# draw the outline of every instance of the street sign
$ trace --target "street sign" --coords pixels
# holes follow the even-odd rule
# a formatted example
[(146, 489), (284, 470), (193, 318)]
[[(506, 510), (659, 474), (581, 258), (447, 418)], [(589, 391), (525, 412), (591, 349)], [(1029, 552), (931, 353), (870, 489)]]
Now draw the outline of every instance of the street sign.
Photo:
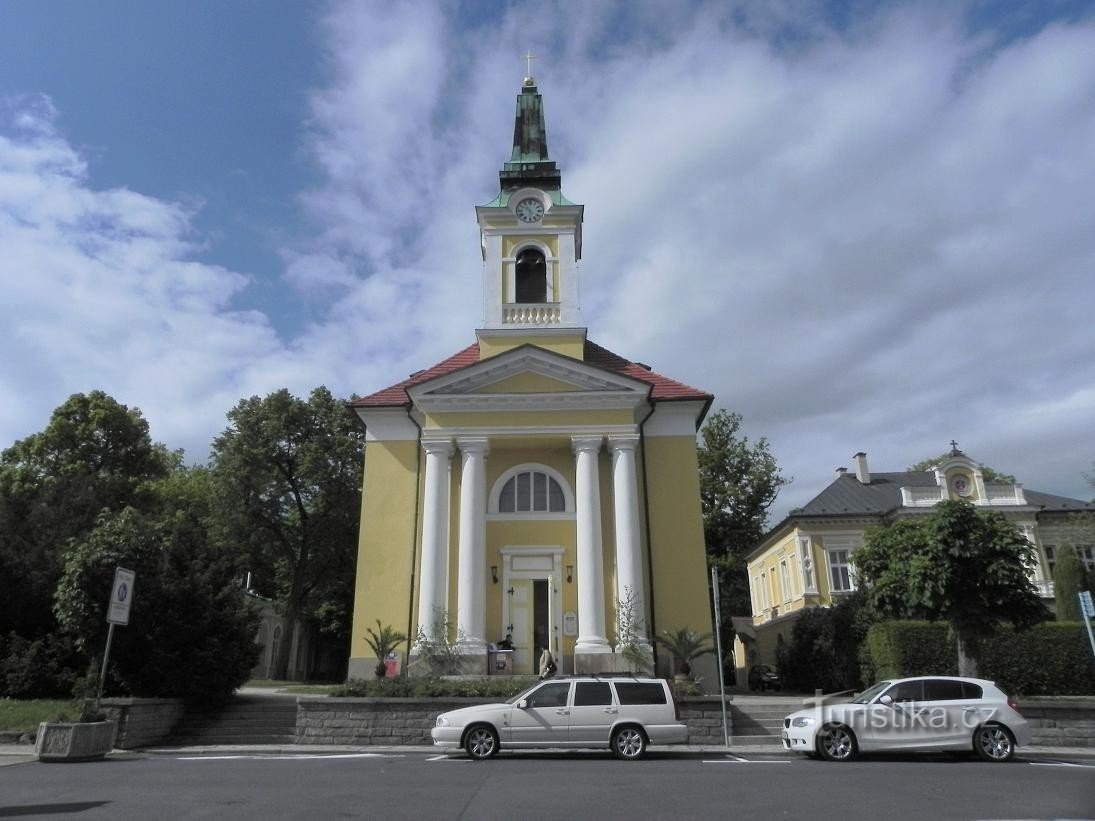
[(1093, 604), (1092, 593), (1089, 591), (1083, 591), (1078, 594), (1083, 614), (1090, 618), (1095, 616), (1095, 604)]
[(135, 576), (135, 572), (119, 567), (117, 567), (115, 576), (106, 620), (111, 624), (128, 625), (130, 607), (132, 602)]

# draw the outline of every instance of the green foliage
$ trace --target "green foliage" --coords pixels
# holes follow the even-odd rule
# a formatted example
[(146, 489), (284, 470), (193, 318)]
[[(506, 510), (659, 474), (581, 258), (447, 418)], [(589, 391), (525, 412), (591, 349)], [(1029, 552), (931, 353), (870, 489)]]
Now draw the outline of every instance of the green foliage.
[(381, 621), (376, 619), (377, 628), (376, 632), (371, 628), (366, 628), (365, 641), (373, 652), (378, 661), (376, 669), (376, 674), (379, 679), (385, 677), (386, 673), (385, 659), (401, 644), (406, 641), (407, 637), (389, 625), (382, 625)]
[(506, 699), (510, 698), (536, 682), (536, 677), (497, 676), (480, 678), (401, 677), (370, 680), (360, 679), (351, 679), (330, 694), (334, 697), (417, 698), (472, 697)]
[(179, 458), (150, 440), (148, 426), (138, 410), (125, 407), (99, 390), (86, 394), (75, 394), (53, 412), (46, 429), (14, 444), (0, 454), (0, 579), (19, 579), (18, 585), (9, 585), (0, 599), (0, 636), (13, 632), (31, 640), (42, 637), (56, 629), (51, 610), (53, 591), (60, 577), (68, 541), (88, 533), (103, 510), (118, 511), (127, 506), (143, 507), (148, 502), (151, 484), (167, 475)]
[(648, 651), (640, 643), (644, 622), (641, 614), (637, 613), (637, 595), (629, 586), (624, 587), (624, 600), (617, 599), (615, 604), (616, 610), (616, 632), (615, 651), (627, 664), (631, 671), (643, 671), (649, 669), (652, 661)]
[(984, 642), (982, 653), (984, 677), (992, 679), (1009, 694), (1035, 695), (1095, 695), (1095, 668), (1086, 629), (1081, 623), (1056, 623), (1041, 624), (1025, 631), (1005, 630)]
[(77, 671), (83, 663), (83, 657), (76, 649), (71, 639), (56, 633), (48, 633), (37, 639), (27, 639), (13, 632), (0, 637), (0, 693), (11, 698), (23, 699), (35, 697), (64, 697), (71, 693), (77, 678)]
[(1057, 549), (1056, 561), (1053, 574), (1056, 618), (1060, 622), (1080, 621), (1082, 616), (1078, 595), (1082, 591), (1090, 589), (1085, 567), (1071, 544), (1062, 544)]
[[(1014, 484), (1016, 480), (1014, 475), (1001, 472), (989, 466), (979, 463), (978, 466), (986, 483)], [(937, 457), (923, 460), (907, 468), (908, 472), (923, 472), (932, 470), (938, 465), (952, 457), (953, 453), (949, 451)]]
[(206, 470), (180, 470), (158, 486), (159, 502), (156, 509), (144, 513), (129, 507), (117, 513), (103, 512), (93, 530), (71, 547), (56, 595), (56, 617), (61, 626), (88, 655), (100, 653), (106, 637), (105, 612), (116, 567), (123, 566), (137, 573), (129, 626), (115, 628), (107, 685), (135, 695), (182, 697), (194, 702), (213, 702), (223, 699), (247, 679), (259, 649), (254, 642), (258, 616), (249, 609), (238, 584), (240, 571), (234, 551), (216, 542), (210, 535), (211, 484)]
[(782, 487), (792, 480), (783, 477), (764, 437), (752, 445), (746, 437), (740, 435), (742, 415), (722, 409), (708, 417), (701, 431), (698, 452), (702, 511), (708, 562), (719, 569), (721, 620), (725, 642), (732, 642), (731, 616), (751, 612), (746, 556), (755, 546), (765, 532), (769, 510)]
[[(262, 594), (274, 598), (284, 616), (286, 636), (292, 634), (299, 619), (317, 623), (322, 631), (348, 648), (360, 500), (364, 435), (362, 428), (344, 401), (335, 399), (326, 388), (319, 387), (304, 401), (283, 389), (262, 398), (256, 396), (243, 400), (228, 413), (229, 426), (213, 443), (213, 468), (220, 502), (219, 519), (226, 542), (237, 544), (246, 554), (255, 583)], [(285, 678), (291, 642), (282, 642), (272, 673), (275, 678)]]
[(841, 598), (835, 606), (828, 608), (806, 608), (797, 618), (792, 629), (790, 640), (778, 649), (778, 664), (784, 689), (808, 692), (819, 690), (830, 692), (861, 688), (862, 684), (859, 661), (861, 648), (870, 623), (864, 595), (858, 592)]
[(1004, 516), (995, 511), (980, 511), (964, 500), (940, 502), (925, 518), (900, 520), (886, 527), (868, 531), (865, 544), (853, 556), (854, 565), (868, 593), (869, 603), (879, 614), (895, 618), (941, 620), (949, 623), (958, 639), (959, 667), (966, 673), (975, 673), (979, 642), (1006, 621), (1018, 627), (1028, 627), (1046, 619), (1049, 615), (1026, 572), (1035, 559), (1032, 545)]
[(678, 662), (682, 675), (691, 676), (691, 663), (697, 658), (703, 655), (716, 653), (715, 648), (710, 643), (713, 638), (711, 633), (701, 634), (687, 627), (671, 630), (664, 630), (655, 637), (656, 642), (666, 648)]
[(923, 675), (957, 675), (956, 650), (954, 641), (950, 636), (946, 623), (906, 620), (881, 622), (871, 625), (866, 634), (865, 644), (868, 661), (873, 670), (876, 680)]
[[(1050, 623), (1022, 630), (1004, 628), (982, 642), (980, 677), (994, 681), (1006, 692), (1013, 695), (1095, 695), (1095, 670), (1085, 628), (1079, 623)], [(955, 661), (955, 642), (945, 624), (916, 621), (896, 621), (874, 624), (868, 632), (866, 643), (869, 659), (876, 669), (874, 680), (920, 675), (952, 675), (957, 672)]]
[(60, 699), (22, 699), (0, 698), (0, 731), (24, 733), (33, 733), (42, 721), (73, 721), (77, 714), (77, 708), (71, 701)]
[(466, 638), (461, 630), (456, 630), (453, 638), (454, 629), (448, 612), (439, 608), (434, 610), (434, 616), (431, 633), (427, 633), (423, 626), (419, 626), (416, 638), (415, 647), (417, 654), (431, 676), (455, 675), (461, 672), (465, 657), (459, 646)]

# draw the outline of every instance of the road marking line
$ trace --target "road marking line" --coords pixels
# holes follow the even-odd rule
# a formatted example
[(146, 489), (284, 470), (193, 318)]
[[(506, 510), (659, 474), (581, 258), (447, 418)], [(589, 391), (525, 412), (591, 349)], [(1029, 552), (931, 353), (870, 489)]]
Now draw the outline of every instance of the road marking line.
[(463, 758), (455, 758), (445, 755), (438, 755), (426, 758), (425, 761), (427, 762), (446, 761), (450, 761), (466, 763), (470, 763), (471, 759)]
[(702, 760), (701, 763), (708, 764), (738, 764), (742, 763), (751, 764), (789, 764), (793, 762), (785, 760), (750, 760), (736, 757), (732, 757), (728, 759), (706, 760)]
[(406, 757), (401, 754), (357, 753), (335, 753), (333, 754), (248, 754), (179, 756), (176, 760), (292, 760), (315, 759), (357, 758), (395, 758)]
[(1089, 768), (1093, 765), (1088, 765), (1084, 764), (1067, 762), (1027, 762), (1033, 766), (1043, 766), (1066, 767)]

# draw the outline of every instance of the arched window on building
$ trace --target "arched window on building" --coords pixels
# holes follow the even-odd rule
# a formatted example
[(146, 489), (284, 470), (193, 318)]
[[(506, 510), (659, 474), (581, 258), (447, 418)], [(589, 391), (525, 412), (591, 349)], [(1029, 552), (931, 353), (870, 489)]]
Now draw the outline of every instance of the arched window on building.
[(515, 303), (534, 304), (547, 303), (547, 270), (546, 261), (543, 253), (535, 248), (526, 248), (521, 250), (516, 258), (515, 269)]
[(573, 496), (562, 477), (546, 466), (533, 464), (515, 466), (500, 478), (492, 490), (490, 512), (496, 514), (532, 517), (573, 514)]

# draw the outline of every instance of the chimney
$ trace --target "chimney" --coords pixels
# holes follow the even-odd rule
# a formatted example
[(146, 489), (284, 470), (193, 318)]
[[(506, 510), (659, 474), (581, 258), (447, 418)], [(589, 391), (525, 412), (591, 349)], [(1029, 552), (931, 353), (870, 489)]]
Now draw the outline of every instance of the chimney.
[(847, 472), (847, 468), (842, 466), (835, 469), (836, 476), (838, 479), (844, 476)]
[(870, 485), (870, 474), (868, 469), (866, 453), (859, 452), (854, 455), (856, 477), (861, 484)]

